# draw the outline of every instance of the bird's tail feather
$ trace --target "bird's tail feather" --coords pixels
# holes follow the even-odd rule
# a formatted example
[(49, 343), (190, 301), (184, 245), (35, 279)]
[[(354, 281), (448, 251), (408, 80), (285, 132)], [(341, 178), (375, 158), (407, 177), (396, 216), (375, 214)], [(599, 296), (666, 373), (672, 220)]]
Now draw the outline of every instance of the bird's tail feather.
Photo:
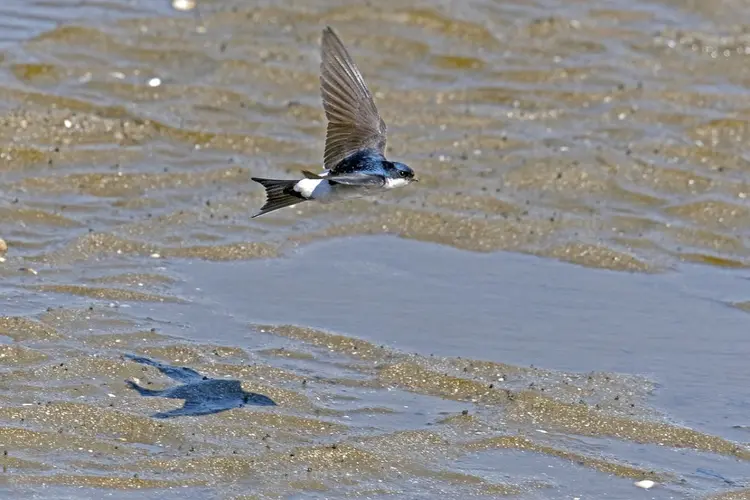
[(294, 190), (294, 186), (297, 184), (298, 180), (280, 180), (259, 178), (253, 177), (252, 180), (257, 182), (265, 187), (267, 200), (258, 213), (251, 217), (254, 218), (279, 209), (307, 201), (307, 198), (303, 197), (300, 193)]

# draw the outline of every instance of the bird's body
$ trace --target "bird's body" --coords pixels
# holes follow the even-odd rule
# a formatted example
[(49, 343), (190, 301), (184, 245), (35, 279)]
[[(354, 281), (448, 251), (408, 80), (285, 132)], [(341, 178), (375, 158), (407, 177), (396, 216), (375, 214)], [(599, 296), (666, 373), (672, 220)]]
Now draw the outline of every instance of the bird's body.
[(402, 163), (388, 161), (385, 156), (386, 136), (386, 125), (378, 113), (371, 95), (360, 72), (347, 52), (343, 44), (330, 27), (323, 31), (321, 74), (321, 89), (324, 108), (328, 122), (324, 160), (325, 170), (319, 174), (303, 171), (304, 179), (286, 180), (268, 179), (253, 177), (252, 179), (265, 187), (267, 200), (255, 217), (306, 201), (315, 201), (327, 203), (375, 195), (387, 190), (407, 185), (417, 180), (412, 169)]

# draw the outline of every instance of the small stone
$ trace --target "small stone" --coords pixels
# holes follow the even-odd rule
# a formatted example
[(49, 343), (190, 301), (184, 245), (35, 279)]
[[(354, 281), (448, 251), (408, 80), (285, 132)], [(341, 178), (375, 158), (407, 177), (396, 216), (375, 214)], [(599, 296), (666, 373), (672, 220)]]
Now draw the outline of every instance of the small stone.
[(153, 78), (148, 81), (148, 85), (151, 87), (156, 87), (160, 86), (162, 82), (160, 78), (156, 77), (154, 78)]
[(4, 255), (7, 252), (8, 248), (7, 244), (1, 237), (0, 240), (0, 255)]
[(190, 11), (196, 7), (196, 0), (172, 0), (172, 6), (175, 10), (182, 11)]
[(642, 480), (634, 483), (637, 487), (645, 489), (649, 489), (653, 487), (656, 483), (654, 481), (650, 480)]

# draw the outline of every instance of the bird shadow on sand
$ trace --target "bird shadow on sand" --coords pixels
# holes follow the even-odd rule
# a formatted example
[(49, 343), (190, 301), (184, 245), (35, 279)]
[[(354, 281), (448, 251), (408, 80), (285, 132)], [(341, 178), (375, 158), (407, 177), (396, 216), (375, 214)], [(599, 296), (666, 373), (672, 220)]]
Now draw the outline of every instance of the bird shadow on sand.
[(239, 380), (214, 379), (201, 375), (194, 370), (186, 367), (176, 367), (143, 357), (126, 354), (125, 358), (134, 362), (154, 367), (170, 378), (183, 384), (171, 388), (160, 390), (153, 390), (145, 388), (130, 380), (125, 381), (128, 386), (137, 391), (140, 395), (148, 397), (160, 397), (185, 400), (183, 407), (168, 411), (152, 414), (153, 418), (171, 418), (181, 416), (195, 416), (219, 413), (230, 409), (243, 407), (247, 405), (268, 406), (276, 406), (275, 402), (265, 395), (244, 391)]

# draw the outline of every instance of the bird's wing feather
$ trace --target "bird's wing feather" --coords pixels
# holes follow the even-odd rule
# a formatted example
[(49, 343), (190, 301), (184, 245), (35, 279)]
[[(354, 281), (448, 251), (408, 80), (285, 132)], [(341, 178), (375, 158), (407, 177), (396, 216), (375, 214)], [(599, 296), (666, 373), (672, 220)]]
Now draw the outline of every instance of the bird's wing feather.
[(359, 70), (348, 53), (342, 42), (331, 28), (327, 27), (323, 32), (321, 52), (321, 72), (320, 79), (323, 104), (328, 122), (324, 158), (325, 168), (332, 170), (344, 159), (358, 150), (371, 148), (385, 154), (387, 127), (378, 112), (370, 92)]
[(348, 173), (346, 174), (326, 176), (326, 179), (332, 184), (340, 184), (352, 186), (371, 187), (382, 187), (385, 183), (384, 176), (365, 173)]
[(325, 177), (324, 176), (317, 174), (314, 173), (307, 170), (302, 170), (301, 172), (305, 178), (310, 179), (322, 179)]

